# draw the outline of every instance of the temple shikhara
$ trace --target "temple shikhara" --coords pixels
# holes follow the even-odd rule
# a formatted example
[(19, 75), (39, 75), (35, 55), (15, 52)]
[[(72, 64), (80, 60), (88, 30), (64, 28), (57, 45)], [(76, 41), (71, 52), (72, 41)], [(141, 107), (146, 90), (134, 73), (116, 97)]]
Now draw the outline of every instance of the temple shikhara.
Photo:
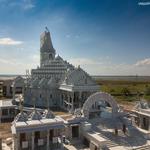
[(50, 33), (47, 28), (46, 31), (43, 32), (40, 37), (40, 67), (31, 70), (31, 75), (27, 80), (27, 82), (24, 88), (24, 105), (29, 106), (33, 106), (35, 102), (36, 107), (41, 107), (39, 108), (45, 107), (49, 104), (49, 107), (60, 107), (69, 111), (73, 111), (76, 108), (81, 108), (85, 100), (92, 94), (98, 91), (99, 91), (99, 87), (96, 83), (90, 76), (88, 73), (86, 73), (79, 65), (77, 68), (70, 64), (58, 55), (57, 57), (56, 55), (56, 51), (53, 46), (50, 34)]

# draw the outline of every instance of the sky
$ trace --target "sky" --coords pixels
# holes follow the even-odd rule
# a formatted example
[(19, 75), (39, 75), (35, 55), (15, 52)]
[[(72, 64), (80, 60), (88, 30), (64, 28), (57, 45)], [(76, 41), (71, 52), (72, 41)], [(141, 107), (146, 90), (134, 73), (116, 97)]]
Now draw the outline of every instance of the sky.
[(26, 69), (36, 68), (40, 63), (40, 34), (44, 31), (46, 26), (47, 26), (50, 31), (53, 45), (59, 55), (69, 62), (76, 66), (80, 65), (87, 72), (92, 75), (150, 75), (150, 4), (150, 0), (12, 0), (0, 0), (0, 74), (25, 74)]

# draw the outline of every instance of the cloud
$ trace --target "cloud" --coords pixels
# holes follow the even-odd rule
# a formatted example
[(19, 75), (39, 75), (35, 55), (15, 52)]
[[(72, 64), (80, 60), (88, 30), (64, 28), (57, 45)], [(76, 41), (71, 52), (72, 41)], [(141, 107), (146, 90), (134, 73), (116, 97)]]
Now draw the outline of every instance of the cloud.
[(81, 69), (82, 68), (90, 74), (93, 75), (137, 75), (135, 74), (142, 75), (150, 75), (150, 68), (149, 70), (150, 64), (150, 58), (145, 59), (137, 61), (137, 62), (131, 64), (129, 63), (116, 63), (112, 61), (111, 62), (111, 58), (107, 56), (107, 57), (95, 59), (87, 58), (74, 58), (67, 60), (71, 63), (76, 66), (81, 65)]
[(7, 7), (7, 8), (10, 7), (8, 8), (18, 9), (18, 8), (25, 11), (28, 10), (29, 10), (35, 7), (35, 3), (34, 5), (33, 0), (17, 0), (13, 1), (5, 0), (0, 0), (0, 4), (2, 4), (0, 6)]
[(26, 10), (34, 8), (35, 6), (32, 2), (32, 0), (23, 0), (23, 8)]
[[(29, 58), (26, 58), (26, 61), (22, 60), (15, 59), (9, 58), (0, 58), (0, 63), (1, 73), (6, 74), (25, 74), (25, 72), (28, 68), (30, 70), (37, 67), (37, 62), (33, 60), (32, 62)], [(34, 59), (34, 56), (33, 57)]]
[(145, 66), (150, 65), (150, 58), (145, 58), (147, 59), (140, 60), (136, 62), (135, 66)]
[(22, 41), (18, 41), (11, 38), (0, 38), (0, 45), (19, 45), (23, 43)]
[(138, 5), (142, 6), (146, 6), (150, 5), (150, 1), (148, 2), (138, 2)]

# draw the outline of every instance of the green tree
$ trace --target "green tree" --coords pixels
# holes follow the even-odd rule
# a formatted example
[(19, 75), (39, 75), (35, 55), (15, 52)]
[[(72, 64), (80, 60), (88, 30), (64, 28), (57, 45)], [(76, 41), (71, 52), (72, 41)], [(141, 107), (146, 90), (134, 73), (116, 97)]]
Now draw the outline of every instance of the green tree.
[(150, 86), (149, 86), (145, 88), (145, 95), (150, 95)]
[(128, 96), (132, 93), (130, 91), (127, 87), (123, 87), (125, 88), (122, 88), (121, 93), (126, 96)]

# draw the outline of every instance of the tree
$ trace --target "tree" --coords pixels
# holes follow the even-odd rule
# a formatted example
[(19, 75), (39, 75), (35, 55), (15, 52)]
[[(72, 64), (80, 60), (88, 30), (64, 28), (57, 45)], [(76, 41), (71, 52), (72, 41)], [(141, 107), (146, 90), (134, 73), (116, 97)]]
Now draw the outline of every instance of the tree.
[(147, 86), (145, 89), (145, 95), (150, 95), (150, 86)]
[(124, 87), (121, 91), (122, 94), (126, 96), (129, 96), (131, 94), (130, 90), (126, 87)]

